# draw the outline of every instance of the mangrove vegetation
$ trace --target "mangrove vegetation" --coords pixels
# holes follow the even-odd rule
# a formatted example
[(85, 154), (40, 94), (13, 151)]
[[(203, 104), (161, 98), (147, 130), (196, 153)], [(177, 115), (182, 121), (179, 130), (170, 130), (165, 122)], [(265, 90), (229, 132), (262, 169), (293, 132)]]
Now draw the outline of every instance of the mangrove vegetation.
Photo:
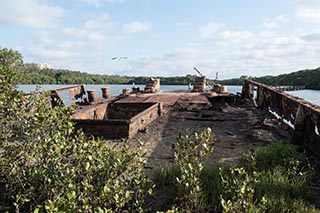
[(236, 78), (225, 80), (219, 81), (219, 83), (227, 85), (242, 85), (243, 80), (246, 79), (250, 79), (267, 85), (276, 86), (305, 86), (306, 89), (309, 89), (320, 90), (320, 66), (319, 68), (313, 69), (308, 69), (294, 72), (287, 74), (283, 74), (276, 76), (268, 76), (270, 75), (260, 77), (244, 76), (239, 77), (241, 78)]

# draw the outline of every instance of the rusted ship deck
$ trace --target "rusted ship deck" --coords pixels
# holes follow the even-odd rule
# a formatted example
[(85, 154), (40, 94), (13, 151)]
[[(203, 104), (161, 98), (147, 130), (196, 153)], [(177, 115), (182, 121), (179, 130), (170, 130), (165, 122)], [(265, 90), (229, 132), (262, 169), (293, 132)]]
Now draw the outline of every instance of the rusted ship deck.
[[(128, 138), (129, 150), (140, 150), (145, 154), (146, 162), (145, 172), (152, 176), (161, 168), (174, 165), (173, 147), (180, 132), (185, 133), (187, 129), (192, 130), (200, 130), (210, 127), (215, 135), (214, 140), (211, 145), (215, 147), (205, 164), (212, 165), (220, 163), (234, 164), (245, 154), (278, 140), (294, 143), (305, 149), (311, 163), (318, 169), (314, 171), (320, 171), (319, 155), (320, 143), (320, 107), (312, 104), (271, 87), (251, 81), (244, 81), (242, 93), (235, 95), (224, 92), (206, 91), (182, 91), (168, 92), (154, 91), (154, 87), (148, 88), (152, 93), (140, 92), (125, 92), (117, 97), (92, 98), (90, 103), (80, 104), (74, 117), (76, 124), (89, 134), (100, 135), (115, 138), (106, 140), (106, 145), (117, 146), (123, 146), (124, 142), (117, 136)], [(309, 183), (311, 192), (319, 193), (320, 180), (316, 179)], [(76, 89), (70, 94), (78, 96), (83, 94), (83, 90)], [(53, 91), (53, 99), (57, 97)]]
[[(257, 110), (248, 102), (239, 102), (236, 95), (230, 94), (178, 92), (162, 92), (164, 93), (150, 94), (131, 95), (118, 101), (120, 103), (129, 103), (156, 102), (161, 101), (163, 104), (163, 114), (151, 122), (151, 123), (129, 140), (129, 145), (131, 149), (142, 148), (146, 154), (147, 162), (147, 168), (152, 169), (170, 165), (174, 163), (172, 148), (179, 133), (185, 133), (186, 129), (193, 130), (198, 130), (210, 127), (215, 135), (215, 139), (213, 143), (214, 151), (208, 160), (208, 164), (225, 163), (234, 163), (244, 154), (266, 145), (276, 140), (289, 141), (289, 135), (285, 127), (276, 119), (265, 115), (264, 111)], [(114, 144), (117, 143), (121, 146), (122, 142), (116, 141), (108, 141)], [(142, 146), (139, 145), (142, 141)]]
[[(145, 87), (145, 92), (124, 90), (122, 94), (117, 97), (110, 98), (106, 93), (104, 98), (88, 97), (90, 103), (80, 104), (74, 116), (74, 120), (78, 128), (82, 128), (86, 133), (111, 139), (107, 143), (122, 146), (121, 138), (128, 138), (130, 149), (137, 149), (143, 143), (142, 148), (146, 154), (148, 168), (155, 168), (173, 163), (172, 145), (174, 144), (179, 133), (184, 133), (186, 129), (197, 130), (210, 127), (215, 135), (213, 145), (215, 150), (208, 160), (208, 164), (223, 163), (234, 163), (244, 154), (277, 140), (296, 143), (319, 158), (320, 137), (319, 133), (320, 121), (320, 107), (312, 104), (271, 87), (251, 81), (245, 81), (241, 95), (230, 94), (226, 92), (206, 91), (202, 76), (199, 82), (195, 81), (195, 85), (200, 85), (198, 89), (187, 91), (161, 92), (160, 86), (155, 83), (157, 79)], [(70, 94), (81, 97), (84, 93), (84, 88), (73, 89)], [(55, 96), (56, 91), (53, 91), (53, 100), (58, 97)]]

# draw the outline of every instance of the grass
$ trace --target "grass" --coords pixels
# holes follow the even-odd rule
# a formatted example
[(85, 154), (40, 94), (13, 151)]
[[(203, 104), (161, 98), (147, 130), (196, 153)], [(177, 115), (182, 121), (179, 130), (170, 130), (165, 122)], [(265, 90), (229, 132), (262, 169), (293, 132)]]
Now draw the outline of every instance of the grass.
[[(254, 196), (248, 200), (249, 204), (246, 210), (257, 212), (320, 212), (320, 210), (308, 203), (309, 198), (306, 187), (308, 181), (312, 174), (312, 169), (309, 165), (304, 154), (299, 152), (297, 147), (283, 142), (275, 142), (254, 152), (251, 156), (244, 156), (239, 164), (232, 167), (224, 165), (220, 165), (204, 168), (201, 174), (201, 186), (202, 188), (201, 199), (204, 203), (207, 212), (228, 212), (229, 210), (222, 206), (222, 198), (230, 203), (231, 209), (237, 209), (237, 205), (244, 205), (239, 199), (245, 199), (238, 194), (242, 193), (243, 187), (252, 188)], [(182, 195), (178, 185), (176, 179), (181, 174), (178, 167), (172, 167), (160, 170), (156, 181), (156, 185), (169, 193), (173, 193), (176, 197), (175, 202), (177, 203)], [(244, 168), (247, 180), (245, 180), (243, 175), (232, 175), (232, 168)], [(222, 182), (222, 178), (229, 181), (228, 185)], [(173, 204), (172, 199), (168, 204), (168, 210)], [(225, 191), (231, 192), (225, 197)]]
[[(257, 150), (253, 153), (253, 157), (255, 160), (255, 170), (258, 171), (264, 171), (271, 170), (279, 166), (287, 166), (284, 164), (287, 164), (289, 160), (300, 161), (305, 164), (306, 162), (306, 158), (304, 154), (298, 151), (298, 147), (295, 145), (290, 144), (279, 141), (276, 141), (265, 147), (261, 148)], [(247, 158), (246, 158), (241, 162), (245, 163), (249, 163), (249, 166), (252, 166), (252, 162)], [(246, 165), (241, 165), (245, 167), (246, 167)]]

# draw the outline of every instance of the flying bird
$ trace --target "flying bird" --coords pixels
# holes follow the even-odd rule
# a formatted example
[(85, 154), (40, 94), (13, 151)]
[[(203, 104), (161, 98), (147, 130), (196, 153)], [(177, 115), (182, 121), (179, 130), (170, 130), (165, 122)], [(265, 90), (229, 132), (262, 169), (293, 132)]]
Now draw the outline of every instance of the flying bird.
[(113, 57), (112, 60), (118, 60), (127, 59), (127, 57)]

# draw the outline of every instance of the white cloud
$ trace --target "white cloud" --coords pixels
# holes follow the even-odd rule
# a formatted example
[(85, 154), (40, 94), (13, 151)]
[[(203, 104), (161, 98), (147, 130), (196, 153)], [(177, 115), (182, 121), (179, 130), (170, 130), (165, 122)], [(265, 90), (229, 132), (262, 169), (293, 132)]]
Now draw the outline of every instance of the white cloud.
[(274, 37), (275, 36), (275, 32), (269, 31), (262, 31), (258, 33), (260, 34), (258, 35), (262, 38), (266, 38), (265, 39)]
[(88, 35), (88, 40), (90, 43), (90, 44), (95, 46), (95, 48), (102, 49), (103, 49), (107, 48), (112, 47), (120, 43), (123, 39), (121, 36), (108, 36), (102, 33), (97, 32), (93, 32)]
[(123, 38), (123, 36), (119, 34), (115, 34), (111, 31), (120, 26), (110, 19), (110, 15), (106, 13), (101, 13), (103, 14), (98, 14), (86, 21), (85, 21), (83, 25), (77, 28), (72, 27), (68, 28), (63, 28), (61, 31), (62, 33), (71, 37), (71, 39), (77, 39), (87, 46), (93, 45), (96, 48), (102, 48), (111, 47), (119, 43)]
[(219, 33), (217, 37), (217, 41), (225, 42), (230, 43), (230, 42), (234, 43), (242, 41), (247, 40), (253, 39), (255, 36), (252, 32), (248, 31), (226, 31)]
[(287, 46), (298, 45), (303, 45), (304, 43), (304, 41), (298, 37), (296, 36), (286, 36), (288, 37), (283, 36), (281, 37), (277, 37), (273, 39), (271, 40), (273, 41), (270, 41), (271, 44), (279, 46), (285, 46), (289, 47)]
[(299, 0), (300, 3), (298, 4), (296, 13), (297, 17), (303, 20), (313, 23), (320, 23), (320, 1), (316, 0)]
[(125, 1), (123, 0), (79, 0), (79, 1), (95, 6), (97, 8), (101, 7), (106, 3), (121, 3)]
[(221, 24), (219, 24), (211, 22), (205, 26), (200, 28), (199, 32), (200, 34), (200, 38), (207, 42), (218, 44), (226, 45), (233, 43), (235, 43), (247, 40), (252, 39), (256, 36), (251, 32), (246, 30), (242, 31), (232, 31), (228, 30), (221, 32), (217, 32), (224, 26)]
[[(204, 44), (195, 48), (182, 48), (155, 55), (144, 55), (136, 57), (128, 55), (129, 59), (115, 65), (109, 64), (105, 62), (106, 54), (94, 49), (80, 47), (88, 50), (89, 54), (77, 54), (78, 52), (71, 49), (60, 49), (60, 45), (72, 45), (72, 43), (61, 43), (55, 48), (50, 47), (50, 43), (54, 43), (54, 41), (47, 41), (49, 47), (41, 47), (38, 45), (28, 50), (28, 54), (34, 54), (38, 57), (37, 61), (44, 61), (53, 64), (60, 64), (60, 67), (70, 69), (96, 73), (106, 74), (106, 68), (109, 74), (156, 76), (183, 76), (189, 74), (197, 74), (192, 70), (195, 66), (209, 78), (215, 78), (215, 73), (219, 71), (219, 79), (238, 77), (242, 75), (254, 76), (273, 75), (295, 71), (296, 70), (319, 66), (316, 59), (320, 57), (320, 47), (304, 40), (301, 36), (283, 36), (275, 34), (271, 32), (265, 32), (257, 33), (252, 39), (252, 34), (248, 31), (226, 31), (217, 35), (229, 42), (237, 38), (241, 38), (242, 43), (235, 45), (228, 46), (228, 48), (211, 48), (210, 45)], [(94, 34), (83, 43), (89, 43), (90, 39), (97, 41), (97, 45), (101, 41), (111, 39), (100, 34)]]
[(151, 23), (149, 22), (144, 22), (136, 21), (134, 22), (133, 22), (129, 24), (124, 24), (123, 27), (124, 32), (129, 33), (136, 33), (140, 32), (147, 31), (150, 29), (151, 25)]
[(92, 32), (86, 35), (88, 36), (87, 39), (93, 43), (98, 43), (102, 44), (106, 42), (107, 40), (108, 42), (108, 38), (105, 34), (98, 32)]
[(215, 37), (225, 41), (233, 41), (238, 39), (242, 41), (236, 45), (231, 45), (226, 48), (213, 48), (208, 43), (204, 43), (200, 46), (195, 46), (192, 48), (184, 48), (171, 51), (165, 54), (161, 54), (147, 57), (130, 58), (129, 64), (132, 69), (124, 69), (122, 74), (134, 75), (159, 76), (183, 76), (189, 74), (197, 74), (191, 69), (195, 66), (209, 78), (215, 78), (215, 73), (219, 71), (219, 79), (238, 77), (242, 75), (254, 76), (273, 75), (277, 75), (280, 73), (286, 73), (307, 68), (318, 67), (319, 65), (316, 59), (320, 57), (320, 47), (307, 42), (298, 36), (287, 36), (279, 35), (269, 31), (263, 31), (254, 35), (249, 31), (225, 31)]
[(203, 56), (203, 52), (196, 49), (184, 48), (180, 49), (164, 54), (157, 55), (151, 56), (141, 56), (134, 58), (130, 58), (130, 63), (131, 69), (125, 69), (123, 74), (129, 75), (160, 76), (179, 76), (189, 74), (195, 74), (192, 67), (197, 66), (198, 59)]
[(37, 45), (26, 45), (18, 47), (19, 51), (23, 52), (26, 56), (27, 54), (29, 56), (27, 57), (33, 61), (41, 61), (52, 64), (60, 64), (62, 60), (63, 61), (67, 62), (71, 60), (76, 57), (77, 57), (77, 54), (72, 51), (64, 50), (63, 50), (59, 48), (52, 48), (54, 47), (49, 48), (40, 44)]
[(80, 0), (80, 1), (94, 6), (97, 7), (97, 8), (102, 6), (104, 4), (100, 1), (102, 0)]
[(261, 25), (262, 28), (271, 29), (278, 27), (278, 25), (275, 21), (265, 20)]
[[(260, 34), (258, 34), (251, 45), (245, 45), (244, 48), (238, 50), (236, 58), (234, 53), (231, 54), (234, 58), (229, 62), (234, 64), (237, 63), (246, 65), (246, 67), (242, 67), (246, 75), (256, 76), (269, 75), (277, 75), (280, 73), (286, 73), (301, 69), (318, 67), (319, 63), (315, 59), (320, 56), (319, 47), (305, 41), (298, 36), (281, 36), (273, 34), (271, 37), (265, 37)], [(235, 68), (239, 73), (243, 73), (239, 68)]]
[[(30, 61), (44, 61), (51, 64), (55, 67), (60, 67), (75, 70), (98, 73), (107, 68), (103, 64), (105, 57), (110, 57), (108, 51), (110, 49), (119, 44), (132, 33), (148, 30), (151, 25), (149, 22), (139, 22), (139, 21), (126, 25), (116, 22), (112, 19), (108, 13), (102, 13), (93, 15), (82, 23), (79, 27), (66, 27), (58, 26), (54, 29), (38, 31), (33, 35), (35, 36), (32, 43), (22, 45), (19, 49), (25, 54), (29, 56), (26, 58)], [(126, 30), (124, 33), (124, 26)]]
[(61, 32), (65, 34), (73, 37), (82, 38), (86, 37), (86, 36), (88, 32), (86, 29), (80, 28), (73, 28), (69, 27), (71, 28), (66, 28), (62, 29), (62, 31)]
[(58, 19), (64, 15), (64, 11), (62, 8), (54, 6), (50, 6), (44, 3), (39, 0), (22, 0), (24, 1), (16, 0), (9, 0), (11, 1), (4, 0), (0, 0), (0, 22), (7, 24), (11, 24), (25, 27), (36, 28), (48, 28), (52, 27)]
[(268, 20), (270, 19), (264, 20), (264, 22), (258, 27), (268, 29), (272, 29), (276, 28), (280, 26), (280, 24), (284, 24), (290, 21), (290, 18), (282, 15), (277, 16), (275, 19), (271, 20)]
[(43, 34), (45, 35), (41, 35), (38, 37), (36, 45), (40, 45), (44, 47), (45, 48), (50, 48), (54, 47), (57, 49), (62, 49), (66, 51), (71, 51), (79, 48), (80, 47), (84, 46), (84, 43), (80, 41), (76, 40), (64, 40), (56, 38), (55, 37), (55, 36), (48, 34)]
[(92, 18), (88, 20), (84, 23), (84, 28), (87, 29), (91, 29), (104, 30), (109, 28), (113, 26), (115, 24), (111, 21), (110, 16), (108, 13), (101, 13), (103, 14), (98, 14), (96, 15)]
[(122, 36), (118, 35), (110, 36), (112, 35), (107, 35), (107, 33), (102, 31), (94, 31), (89, 29), (81, 28), (64, 28), (62, 32), (69, 36), (77, 39), (80, 40), (83, 45), (91, 47), (99, 48), (103, 48), (115, 46), (117, 44), (123, 39)]
[(216, 32), (224, 26), (221, 24), (219, 24), (211, 22), (209, 23), (205, 26), (201, 27), (199, 31), (200, 32), (200, 36), (202, 39), (209, 40), (214, 39), (215, 35)]
[(320, 21), (320, 9), (308, 8), (300, 7), (302, 8), (298, 8), (297, 15), (298, 17), (307, 21), (312, 22), (319, 23)]
[(278, 23), (286, 23), (290, 21), (291, 19), (290, 18), (286, 16), (281, 15), (277, 17), (276, 20)]
[(307, 42), (320, 42), (320, 29), (319, 29), (315, 31), (310, 33), (307, 33), (301, 36), (301, 40), (302, 39)]

